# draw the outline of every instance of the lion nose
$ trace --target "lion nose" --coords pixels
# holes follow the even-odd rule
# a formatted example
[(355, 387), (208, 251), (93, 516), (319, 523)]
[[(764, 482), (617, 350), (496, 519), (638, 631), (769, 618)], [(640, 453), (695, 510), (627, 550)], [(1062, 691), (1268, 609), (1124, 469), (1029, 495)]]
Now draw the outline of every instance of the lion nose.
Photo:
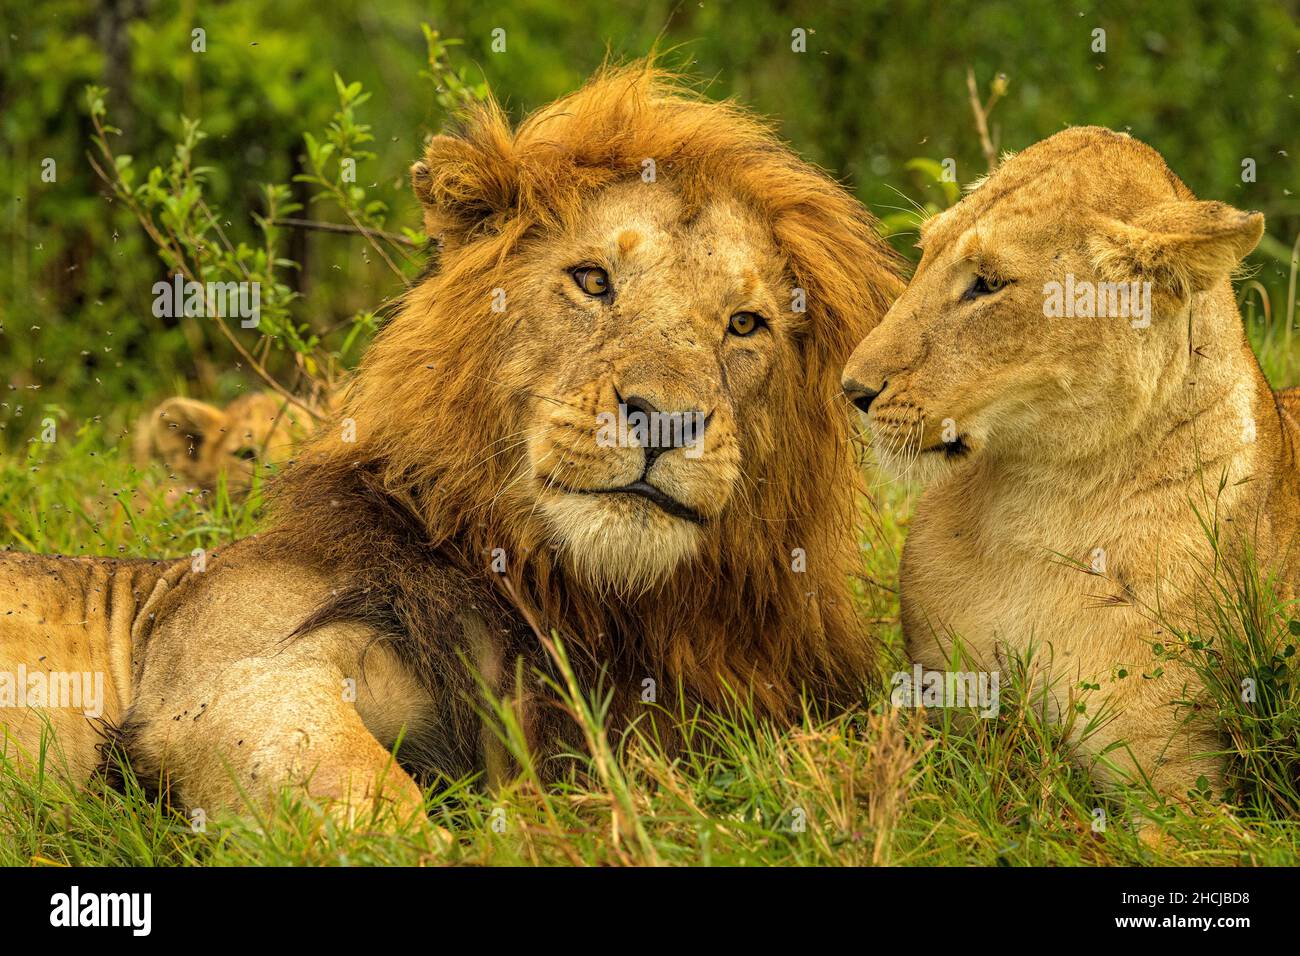
[(629, 424), (634, 426), (638, 423), (632, 417), (638, 413), (643, 417), (643, 425), (647, 439), (643, 446), (645, 457), (644, 471), (648, 472), (661, 455), (673, 449), (691, 447), (703, 437), (704, 432), (712, 418), (712, 414), (705, 415), (702, 411), (691, 409), (668, 413), (663, 412), (650, 400), (640, 395), (632, 395), (624, 399), (620, 396), (619, 402)]
[(873, 400), (884, 390), (884, 383), (880, 390), (873, 390), (853, 379), (846, 378), (842, 384), (843, 389), (850, 402), (863, 412), (867, 413)]
[(659, 410), (650, 400), (633, 394), (620, 402), (625, 406), (629, 415), (634, 412), (641, 412), (645, 417), (647, 422), (651, 422)]

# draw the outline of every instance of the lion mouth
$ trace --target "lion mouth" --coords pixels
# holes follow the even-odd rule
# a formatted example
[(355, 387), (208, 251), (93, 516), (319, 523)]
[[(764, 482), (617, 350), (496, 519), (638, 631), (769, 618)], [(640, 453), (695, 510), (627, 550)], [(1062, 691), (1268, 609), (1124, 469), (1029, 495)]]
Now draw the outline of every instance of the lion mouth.
[(660, 489), (644, 480), (639, 480), (630, 484), (614, 488), (585, 489), (582, 493), (593, 494), (630, 494), (640, 496), (651, 502), (671, 516), (697, 524), (703, 524), (705, 520), (698, 512), (667, 494)]
[(958, 436), (956, 439), (939, 443), (921, 450), (921, 454), (930, 453), (941, 453), (946, 459), (958, 459), (966, 456), (971, 451), (970, 447), (965, 440), (965, 436)]

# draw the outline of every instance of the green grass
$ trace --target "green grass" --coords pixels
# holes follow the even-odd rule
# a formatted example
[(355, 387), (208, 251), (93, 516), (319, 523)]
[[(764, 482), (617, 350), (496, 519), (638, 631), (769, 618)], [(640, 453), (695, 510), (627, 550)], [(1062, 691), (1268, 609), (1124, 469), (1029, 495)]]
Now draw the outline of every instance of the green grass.
[[(435, 830), (391, 830), (373, 819), (342, 826), (320, 807), (287, 798), (271, 815), (209, 819), (200, 833), (184, 814), (147, 798), (132, 779), (121, 793), (99, 783), (73, 790), (59, 781), (53, 753), (44, 780), (24, 780), (0, 763), (0, 865), (634, 864), (801, 865), (852, 864), (931, 865), (1284, 865), (1300, 859), (1300, 769), (1295, 744), (1300, 718), (1300, 683), (1284, 644), (1296, 612), (1274, 600), (1267, 582), (1249, 570), (1222, 585), (1204, 634), (1186, 634), (1167, 662), (1211, 677), (1211, 699), (1231, 748), (1238, 786), (1231, 799), (1203, 792), (1186, 804), (1165, 806), (1139, 786), (1102, 794), (1072, 757), (1063, 729), (1046, 724), (1028, 693), (1034, 660), (1018, 661), (1003, 678), (1000, 715), (980, 721), (943, 709), (924, 722), (916, 711), (890, 710), (887, 687), (869, 688), (861, 708), (847, 715), (806, 716), (799, 726), (779, 732), (744, 715), (698, 715), (688, 726), (696, 746), (673, 758), (636, 734), (605, 745), (600, 701), (558, 688), (596, 745), (584, 772), (546, 789), (528, 772), (494, 794), (471, 780), (455, 781), (427, 798)], [(86, 425), (51, 444), (21, 443), (0, 458), (0, 545), (26, 550), (125, 556), (178, 556), (246, 534), (255, 527), (261, 498), (257, 490), (246, 504), (169, 501), (161, 468), (138, 472), (127, 460), (126, 417)], [(879, 480), (868, 507), (872, 525), (860, 594), (864, 609), (897, 660), (901, 660), (895, 584), (898, 559), (916, 490)], [(1252, 337), (1273, 382), (1286, 386), (1300, 378), (1295, 350), (1280, 335), (1254, 328)], [(1243, 673), (1263, 681), (1266, 707), (1246, 708), (1239, 701), (1237, 677)], [(506, 744), (525, 768), (530, 764), (504, 706), (492, 715)], [(1141, 838), (1133, 820), (1157, 821)], [(1100, 701), (1087, 702), (1091, 721), (1104, 711)]]

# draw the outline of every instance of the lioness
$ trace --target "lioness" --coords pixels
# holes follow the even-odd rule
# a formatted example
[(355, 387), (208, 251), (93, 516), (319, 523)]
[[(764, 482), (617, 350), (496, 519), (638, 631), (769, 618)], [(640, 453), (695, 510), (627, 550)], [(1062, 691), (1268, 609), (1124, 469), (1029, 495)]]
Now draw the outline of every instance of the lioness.
[[(357, 811), (393, 800), (404, 813), (420, 805), (419, 781), (509, 769), (481, 718), (475, 671), (493, 695), (510, 698), (546, 773), (558, 765), (545, 756), (581, 740), (537, 673), (557, 673), (543, 642), (560, 635), (584, 692), (609, 691), (612, 730), (660, 706), (724, 708), (738, 694), (769, 718), (796, 717), (801, 690), (832, 704), (856, 699), (873, 666), (873, 647), (849, 590), (858, 544), (852, 410), (837, 398), (843, 361), (901, 288), (893, 257), (867, 212), (835, 182), (797, 158), (766, 126), (732, 105), (709, 102), (640, 67), (606, 73), (512, 129), (496, 105), (472, 113), (460, 134), (433, 138), (411, 174), (430, 235), (441, 239), (440, 259), (367, 352), (341, 414), (278, 479), (272, 530), (193, 561), (130, 563), (8, 554), (0, 557), (0, 650), (5, 668), (108, 672), (105, 716), (142, 781), (165, 780), (173, 799), (204, 809), (238, 805), (241, 791), (260, 801), (289, 784)], [(49, 709), (75, 772), (88, 773), (95, 762), (90, 725), (78, 711)], [(19, 747), (36, 754), (38, 722), (30, 711), (4, 715)], [(604, 426), (638, 418), (628, 434)]]
[(1152, 645), (1171, 639), (1166, 626), (1194, 627), (1196, 604), (1216, 559), (1201, 520), (1217, 521), (1221, 560), (1240, 559), (1246, 541), (1262, 565), (1279, 571), (1288, 598), (1297, 579), (1296, 540), (1300, 499), (1295, 398), (1272, 393), (1247, 341), (1228, 277), (1263, 234), (1263, 216), (1196, 199), (1149, 146), (1107, 129), (1074, 127), (1012, 157), (956, 206), (929, 221), (920, 233), (923, 256), (908, 289), (848, 361), (843, 387), (868, 419), (876, 447), (893, 467), (928, 479), (906, 542), (900, 572), (903, 625), (909, 653), (926, 668), (945, 669), (956, 637), (978, 665), (991, 670), (1034, 645), (1059, 715), (1082, 683), (1098, 684), (1112, 706), (1110, 722), (1080, 741), (1084, 754), (1096, 756), (1119, 739), (1129, 744), (1097, 762), (1102, 781), (1116, 781), (1141, 767), (1158, 790), (1175, 795), (1205, 775), (1221, 793), (1223, 744), (1206, 721), (1173, 703), (1197, 698), (1186, 668), (1170, 666), (1160, 676)]
[(299, 443), (312, 433), (315, 423), (312, 417), (273, 391), (265, 390), (239, 396), (222, 409), (210, 403), (179, 396), (167, 398), (137, 422), (134, 445), (134, 459), (141, 467), (156, 458), (161, 459), (176, 479), (210, 493), (215, 491), (223, 476), (232, 497), (244, 497), (259, 465), (285, 463)]

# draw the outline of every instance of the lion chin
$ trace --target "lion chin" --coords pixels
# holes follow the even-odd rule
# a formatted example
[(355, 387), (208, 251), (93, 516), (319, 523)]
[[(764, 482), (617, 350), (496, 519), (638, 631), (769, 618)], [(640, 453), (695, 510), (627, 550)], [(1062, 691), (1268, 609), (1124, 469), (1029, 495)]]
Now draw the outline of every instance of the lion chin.
[(704, 534), (698, 524), (670, 515), (648, 500), (629, 494), (579, 494), (560, 494), (542, 502), (539, 509), (552, 530), (552, 536), (569, 570), (592, 590), (627, 597), (639, 595), (664, 582), (697, 554)]

